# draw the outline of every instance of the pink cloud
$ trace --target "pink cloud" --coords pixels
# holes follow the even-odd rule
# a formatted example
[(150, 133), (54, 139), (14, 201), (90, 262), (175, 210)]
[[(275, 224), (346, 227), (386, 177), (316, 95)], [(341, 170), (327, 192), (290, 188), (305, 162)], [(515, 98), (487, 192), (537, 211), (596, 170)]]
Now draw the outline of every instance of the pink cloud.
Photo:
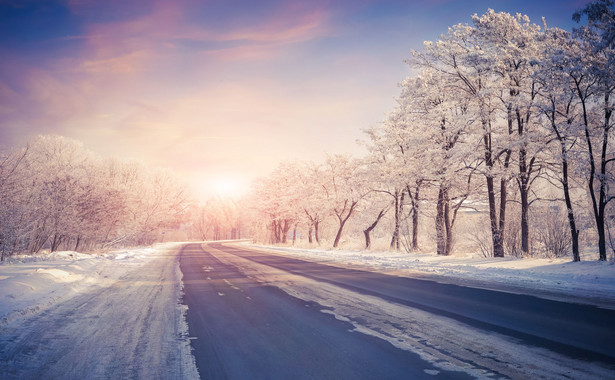
[[(111, 74), (133, 74), (146, 69), (149, 63), (159, 62), (175, 54), (199, 54), (204, 52), (209, 59), (230, 60), (261, 60), (275, 55), (275, 50), (280, 49), (287, 45), (305, 41), (331, 33), (332, 29), (328, 24), (329, 19), (327, 8), (314, 6), (308, 9), (288, 4), (276, 10), (267, 18), (257, 21), (252, 25), (222, 30), (216, 30), (189, 20), (190, 8), (181, 1), (173, 2), (162, 1), (155, 4), (150, 11), (126, 20), (91, 24), (85, 27), (87, 32), (84, 36), (72, 36), (85, 39), (85, 48), (79, 55), (80, 62), (74, 64), (73, 70), (97, 73), (107, 72)], [(192, 51), (178, 50), (182, 43), (188, 41), (211, 45), (219, 48), (196, 48)], [(77, 13), (94, 5), (88, 0), (76, 0), (71, 3)]]
[(127, 75), (133, 74), (141, 70), (145, 65), (147, 61), (151, 58), (151, 54), (144, 50), (138, 50), (126, 54), (105, 59), (92, 60), (86, 59), (80, 62), (77, 71), (82, 71), (90, 73), (109, 73), (114, 75), (118, 75), (122, 74)]
[(264, 23), (253, 27), (230, 32), (225, 38), (231, 40), (235, 39), (240, 40), (244, 39), (259, 42), (291, 43), (304, 41), (319, 37), (325, 36), (331, 31), (331, 27), (327, 25), (328, 17), (328, 12), (324, 9), (318, 9), (305, 11), (292, 8), (283, 10), (277, 13)]

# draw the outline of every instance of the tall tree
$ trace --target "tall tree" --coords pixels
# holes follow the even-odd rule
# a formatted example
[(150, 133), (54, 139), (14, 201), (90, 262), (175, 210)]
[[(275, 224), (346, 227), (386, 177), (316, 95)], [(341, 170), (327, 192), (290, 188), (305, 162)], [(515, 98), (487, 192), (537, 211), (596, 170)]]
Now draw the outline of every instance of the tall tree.
[(583, 15), (587, 16), (587, 23), (574, 31), (574, 35), (581, 43), (583, 47), (582, 54), (571, 59), (568, 72), (574, 84), (577, 96), (581, 104), (585, 139), (589, 170), (587, 183), (598, 236), (599, 260), (606, 260), (606, 212), (608, 203), (615, 199), (615, 195), (609, 193), (609, 183), (613, 181), (613, 165), (615, 159), (612, 146), (609, 141), (613, 132), (615, 100), (615, 17), (614, 4), (612, 0), (601, 0), (590, 3), (572, 16), (579, 23)]
[[(445, 84), (446, 91), (452, 93), (458, 92), (471, 101), (468, 107), (472, 107), (476, 120), (474, 132), (481, 139), (475, 151), (480, 152), (483, 164), (482, 172), (486, 181), (491, 233), (494, 255), (499, 258), (504, 256), (503, 236), (506, 222), (507, 186), (509, 178), (507, 171), (510, 164), (510, 151), (507, 144), (508, 131), (501, 129), (496, 121), (497, 105), (497, 96), (500, 82), (491, 69), (494, 58), (492, 51), (483, 49), (483, 42), (475, 28), (468, 25), (458, 24), (452, 28), (436, 42), (426, 42), (424, 52), (413, 52), (413, 58), (408, 62), (414, 67), (421, 69), (429, 69), (441, 76)], [(499, 193), (496, 184), (499, 179)], [(497, 202), (499, 194), (499, 207)]]
[(507, 157), (516, 152), (517, 172), (515, 176), (520, 196), (521, 220), (521, 252), (526, 255), (530, 253), (529, 222), (530, 193), (531, 186), (541, 169), (541, 155), (544, 151), (545, 143), (540, 126), (536, 104), (540, 88), (534, 75), (536, 63), (542, 61), (544, 50), (541, 45), (540, 26), (530, 23), (529, 17), (518, 14), (514, 16), (503, 12), (497, 13), (491, 10), (480, 17), (474, 15), (473, 20), (477, 36), (481, 41), (484, 49), (490, 51), (491, 62), (490, 69), (497, 77), (500, 83), (499, 98), (502, 104), (510, 137), (510, 145), (503, 155)]
[(574, 148), (579, 139), (581, 130), (579, 120), (580, 115), (577, 105), (574, 86), (566, 72), (571, 56), (582, 53), (578, 41), (571, 39), (570, 33), (557, 28), (548, 28), (542, 36), (545, 53), (539, 69), (535, 75), (543, 88), (541, 95), (542, 100), (539, 104), (541, 110), (548, 120), (547, 127), (550, 131), (557, 146), (554, 155), (557, 159), (559, 168), (555, 168), (559, 175), (558, 181), (563, 193), (572, 245), (573, 261), (580, 261), (579, 236), (579, 229), (573, 206), (571, 165), (574, 161)]

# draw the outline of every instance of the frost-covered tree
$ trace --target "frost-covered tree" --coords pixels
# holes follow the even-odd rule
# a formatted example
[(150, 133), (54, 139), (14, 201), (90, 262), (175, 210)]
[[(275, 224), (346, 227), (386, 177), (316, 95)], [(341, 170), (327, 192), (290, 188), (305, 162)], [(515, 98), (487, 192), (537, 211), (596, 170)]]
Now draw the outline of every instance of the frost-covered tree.
[(423, 156), (422, 137), (415, 124), (420, 122), (416, 113), (409, 112), (408, 107), (404, 104), (404, 100), (400, 97), (398, 106), (387, 116), (384, 122), (365, 131), (370, 139), (367, 145), (370, 154), (366, 158), (368, 172), (373, 173), (369, 182), (372, 190), (387, 195), (392, 203), (394, 226), (390, 247), (398, 249), (400, 245), (401, 225), (404, 219), (410, 218), (412, 229), (409, 245), (409, 250), (418, 250), (418, 242), (419, 215), (421, 196), (427, 182), (426, 177), (428, 169)]
[(600, 0), (591, 3), (573, 16), (575, 20), (580, 21), (583, 15), (587, 16), (587, 23), (574, 31), (574, 35), (582, 47), (580, 55), (571, 57), (567, 70), (573, 82), (581, 106), (588, 167), (587, 182), (598, 237), (599, 259), (606, 260), (607, 210), (608, 203), (615, 199), (615, 195), (609, 192), (613, 179), (615, 155), (612, 145), (608, 143), (613, 137), (614, 124), (613, 111), (615, 107), (615, 13), (613, 0)]
[[(405, 138), (408, 126), (404, 114), (399, 107), (392, 112), (382, 124), (366, 131), (370, 139), (369, 149), (370, 153), (366, 160), (367, 165), (366, 169), (371, 178), (367, 181), (371, 191), (384, 195), (389, 198), (394, 217), (393, 230), (389, 248), (399, 250), (401, 245), (400, 237), (402, 221), (404, 217), (404, 210), (406, 203), (406, 191), (408, 168), (403, 157), (408, 149), (408, 142)], [(388, 210), (389, 204), (380, 206), (375, 220), (364, 232), (367, 246), (369, 241), (369, 232), (373, 229)]]
[(322, 174), (323, 169), (321, 165), (310, 162), (308, 163), (297, 163), (298, 167), (298, 185), (295, 189), (298, 195), (298, 205), (302, 211), (308, 228), (307, 234), (310, 245), (315, 241), (319, 245), (321, 244), (320, 235), (320, 227), (323, 222), (330, 212), (328, 205), (327, 188), (325, 185), (325, 180)]
[(23, 169), (29, 150), (26, 148), (22, 149), (16, 149), (2, 153), (0, 157), (0, 262), (15, 252), (23, 249), (23, 236), (26, 226), (23, 219), (28, 215), (28, 206), (24, 200), (24, 188), (28, 183), (28, 179)]
[(542, 89), (538, 105), (547, 120), (546, 124), (556, 148), (553, 154), (557, 167), (554, 171), (563, 193), (571, 241), (572, 252), (574, 261), (580, 261), (579, 236), (580, 232), (574, 210), (572, 190), (573, 190), (573, 168), (578, 151), (575, 151), (581, 137), (582, 126), (580, 122), (581, 115), (575, 94), (574, 83), (566, 72), (572, 55), (581, 53), (579, 42), (571, 37), (569, 32), (556, 28), (548, 28), (541, 37), (544, 49), (544, 58), (540, 63), (540, 69), (534, 74)]
[(509, 136), (509, 147), (504, 151), (506, 156), (513, 154), (516, 158), (517, 171), (514, 176), (518, 186), (520, 201), (521, 253), (527, 255), (530, 251), (529, 224), (529, 214), (531, 187), (541, 170), (542, 158), (546, 144), (546, 140), (541, 128), (537, 103), (537, 98), (541, 89), (534, 75), (539, 63), (543, 58), (544, 51), (540, 36), (541, 30), (539, 26), (531, 23), (528, 17), (518, 14), (514, 16), (503, 12), (497, 13), (491, 10), (484, 15), (472, 17), (477, 37), (482, 43), (482, 48), (490, 52), (490, 71), (494, 73), (499, 82), (499, 98), (505, 113)]
[(369, 191), (364, 182), (364, 168), (360, 161), (344, 155), (336, 155), (328, 157), (323, 168), (323, 177), (325, 181), (324, 185), (328, 196), (328, 203), (338, 222), (338, 226), (333, 245), (334, 249), (338, 247), (341, 240), (344, 227), (357, 210), (361, 201)]
[(267, 221), (267, 228), (269, 232), (269, 241), (274, 244), (281, 243), (285, 244), (288, 240), (288, 233), (296, 224), (300, 219), (304, 212), (299, 205), (299, 201), (301, 194), (296, 191), (299, 180), (299, 168), (293, 163), (283, 162), (267, 177), (259, 179), (254, 185), (252, 197), (252, 204), (260, 217), (265, 217)]
[(203, 204), (192, 208), (189, 219), (192, 229), (192, 235), (201, 240), (241, 239), (241, 206), (239, 200), (217, 196), (209, 199)]
[(471, 175), (472, 171), (468, 162), (473, 155), (474, 144), (466, 140), (475, 121), (468, 98), (462, 93), (447, 91), (447, 84), (439, 74), (430, 69), (425, 69), (416, 77), (406, 79), (402, 86), (403, 90), (400, 100), (408, 120), (412, 121), (410, 127), (414, 136), (412, 154), (422, 162), (431, 163), (423, 170), (422, 175), (425, 181), (429, 181), (437, 191), (435, 198), (436, 208), (435, 227), (438, 254), (447, 255), (451, 253), (454, 233), (453, 229), (457, 213), (470, 194)]
[[(467, 158), (468, 161), (482, 160), (482, 172), (486, 181), (487, 195), (493, 250), (496, 257), (504, 257), (503, 234), (505, 229), (510, 159), (511, 154), (508, 148), (508, 129), (497, 122), (500, 82), (497, 76), (491, 69), (494, 60), (493, 52), (482, 48), (483, 42), (475, 28), (468, 25), (458, 24), (452, 28), (436, 42), (426, 42), (423, 52), (413, 52), (413, 57), (408, 63), (420, 70), (430, 70), (441, 77), (447, 93), (459, 93), (461, 97), (469, 100), (468, 106), (472, 108), (477, 121), (474, 123), (475, 147), (471, 152), (478, 153), (474, 158)], [(496, 185), (499, 181), (499, 191)], [(499, 206), (497, 200), (499, 194)]]
[(44, 248), (54, 251), (60, 249), (89, 249), (99, 246), (105, 247), (117, 244), (138, 244), (154, 241), (156, 229), (176, 224), (188, 201), (183, 185), (169, 172), (157, 169), (153, 170), (141, 165), (113, 160), (102, 160), (77, 141), (58, 136), (39, 136), (29, 143), (28, 147), (7, 155), (0, 169), (0, 187), (2, 222), (0, 226), (0, 242), (3, 252), (10, 254), (19, 251), (37, 252)]

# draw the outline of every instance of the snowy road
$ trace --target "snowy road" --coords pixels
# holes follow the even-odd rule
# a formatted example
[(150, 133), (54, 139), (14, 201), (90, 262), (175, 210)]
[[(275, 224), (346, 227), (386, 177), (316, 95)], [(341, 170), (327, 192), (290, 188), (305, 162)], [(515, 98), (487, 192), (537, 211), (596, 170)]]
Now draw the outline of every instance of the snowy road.
[[(238, 247), (211, 244), (187, 246), (181, 256), (181, 267), (184, 274), (188, 320), (196, 361), (202, 378), (245, 378), (248, 374), (260, 378), (432, 378), (461, 377), (461, 373), (477, 378), (615, 378), (615, 369), (612, 365), (613, 328), (607, 323), (615, 313), (591, 307), (543, 300), (531, 297), (424, 282), (415, 283), (411, 280), (305, 262)], [(406, 355), (399, 354), (393, 347), (404, 350)], [(380, 342), (365, 337), (378, 337)], [(381, 342), (390, 342), (389, 346), (382, 346)], [(573, 324), (578, 320), (587, 323)]]
[(26, 261), (0, 266), (0, 379), (181, 379), (242, 378), (362, 378), (615, 379), (613, 360), (613, 311), (434, 283), (301, 261), (286, 256), (260, 252), (237, 244), (173, 244), (97, 256), (67, 253), (41, 261)]

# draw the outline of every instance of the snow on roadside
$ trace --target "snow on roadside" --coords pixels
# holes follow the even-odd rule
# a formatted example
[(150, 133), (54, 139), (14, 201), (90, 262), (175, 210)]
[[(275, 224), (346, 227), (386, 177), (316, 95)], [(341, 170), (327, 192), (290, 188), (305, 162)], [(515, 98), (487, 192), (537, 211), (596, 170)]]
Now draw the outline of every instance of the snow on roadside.
[(153, 253), (170, 248), (174, 243), (166, 243), (151, 247), (119, 250), (101, 254), (86, 254), (69, 251), (57, 252), (46, 254), (15, 256), (0, 264), (0, 326), (4, 325), (22, 317), (38, 313), (50, 307), (58, 302), (64, 301), (94, 286), (108, 286), (135, 267), (142, 265), (151, 258)]
[(615, 309), (615, 263), (611, 261), (604, 262), (592, 261), (572, 262), (568, 259), (521, 258), (493, 258), (453, 256), (439, 256), (435, 254), (386, 251), (336, 250), (308, 249), (286, 247), (274, 247), (250, 244), (250, 247), (293, 257), (335, 265), (377, 271), (395, 275), (429, 279), (444, 282), (533, 295), (546, 298), (591, 304)]
[(144, 248), (122, 250), (98, 255), (85, 255), (73, 252), (63, 252), (32, 257), (18, 257), (0, 266), (0, 369), (0, 378), (169, 378), (198, 379), (198, 372), (191, 350), (186, 314), (187, 307), (180, 302), (183, 292), (182, 276), (177, 253), (182, 243), (167, 243)]

